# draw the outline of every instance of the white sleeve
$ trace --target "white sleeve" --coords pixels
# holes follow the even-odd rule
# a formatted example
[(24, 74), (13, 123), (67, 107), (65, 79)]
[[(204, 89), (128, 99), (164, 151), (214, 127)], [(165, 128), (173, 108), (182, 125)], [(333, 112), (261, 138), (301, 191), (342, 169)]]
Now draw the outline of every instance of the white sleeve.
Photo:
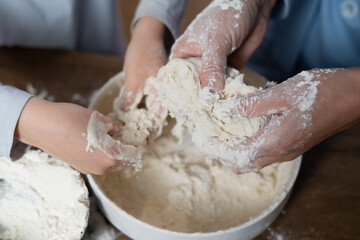
[(170, 0), (166, 1), (162, 0), (141, 0), (138, 6), (131, 27), (132, 30), (136, 23), (141, 17), (148, 16), (154, 17), (164, 23), (167, 27), (172, 35), (173, 38), (176, 39), (178, 35), (187, 3), (187, 0)]
[(23, 108), (29, 99), (32, 95), (28, 93), (15, 88), (10, 86), (5, 86), (0, 83), (0, 155), (10, 158), (10, 154), (12, 146), (14, 135), (15, 128), (18, 120)]

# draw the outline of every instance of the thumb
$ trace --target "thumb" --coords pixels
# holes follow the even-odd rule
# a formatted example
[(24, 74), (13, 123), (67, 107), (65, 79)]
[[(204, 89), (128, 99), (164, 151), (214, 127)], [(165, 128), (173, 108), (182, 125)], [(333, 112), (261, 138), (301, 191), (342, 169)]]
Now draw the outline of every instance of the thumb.
[(225, 83), (225, 76), (227, 60), (227, 56), (230, 51), (227, 46), (223, 45), (213, 44), (204, 50), (202, 57), (202, 63), (200, 77), (200, 82), (202, 87), (207, 87), (213, 92), (219, 91), (224, 89)]
[(242, 117), (251, 118), (269, 115), (274, 114), (280, 114), (286, 110), (290, 109), (290, 106), (286, 100), (280, 96), (274, 93), (276, 91), (270, 91), (273, 89), (268, 89), (266, 90), (257, 92), (237, 99), (235, 106), (237, 106), (231, 110), (231, 113), (242, 116)]

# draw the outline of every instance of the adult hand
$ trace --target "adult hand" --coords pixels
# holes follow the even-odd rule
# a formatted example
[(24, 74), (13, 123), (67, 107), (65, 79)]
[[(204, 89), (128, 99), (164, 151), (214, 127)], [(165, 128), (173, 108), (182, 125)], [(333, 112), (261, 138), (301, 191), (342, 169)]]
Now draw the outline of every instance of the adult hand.
[(227, 64), (227, 57), (232, 53), (229, 59), (231, 65), (239, 69), (243, 66), (260, 44), (265, 34), (269, 17), (276, 0), (218, 0), (213, 2), (198, 15), (185, 32), (176, 42), (172, 50), (171, 58), (179, 58), (202, 57), (202, 64), (200, 76), (201, 87), (209, 87), (212, 92), (224, 89), (225, 79), (225, 72)]
[[(126, 160), (120, 161), (108, 156), (117, 149), (105, 149), (105, 152), (95, 147), (92, 152), (86, 152), (87, 142), (86, 134), (89, 119), (93, 111), (77, 105), (68, 103), (55, 103), (32, 97), (25, 106), (22, 112), (17, 125), (14, 137), (23, 142), (41, 149), (58, 159), (67, 163), (81, 172), (87, 174), (102, 174), (108, 171), (119, 169), (123, 165), (127, 164)], [(102, 115), (101, 120), (106, 123), (111, 123), (114, 128), (120, 128), (122, 124)]]
[(231, 147), (231, 151), (248, 151), (252, 153), (252, 160), (250, 164), (243, 168), (234, 170), (239, 173), (256, 170), (266, 166), (275, 162), (281, 162), (294, 159), (299, 156), (312, 147), (328, 137), (360, 120), (360, 99), (358, 96), (360, 89), (360, 68), (354, 68), (350, 69), (316, 69), (309, 71), (305, 71), (295, 76), (280, 84), (236, 100), (236, 107), (230, 110), (231, 114), (237, 115), (249, 118), (261, 116), (271, 116), (269, 124), (258, 132), (255, 136), (247, 139)]
[(166, 63), (167, 59), (164, 44), (164, 35), (166, 27), (163, 23), (156, 19), (151, 17), (143, 17), (136, 23), (130, 43), (126, 53), (124, 65), (125, 75), (125, 87), (121, 97), (121, 110), (126, 111), (129, 106), (134, 102), (138, 89), (141, 88), (148, 77), (152, 76), (156, 77), (158, 70)]

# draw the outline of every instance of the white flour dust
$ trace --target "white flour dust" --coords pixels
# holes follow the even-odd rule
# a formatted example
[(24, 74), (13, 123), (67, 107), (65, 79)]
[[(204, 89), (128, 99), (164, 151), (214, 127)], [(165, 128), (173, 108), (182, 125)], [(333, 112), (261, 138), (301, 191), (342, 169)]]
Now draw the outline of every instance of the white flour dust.
[(39, 98), (44, 99), (51, 101), (54, 101), (55, 99), (55, 97), (54, 96), (49, 94), (49, 92), (45, 89), (41, 89), (40, 91), (34, 87), (31, 83), (27, 83), (26, 87), (26, 91), (35, 96)]
[(219, 6), (222, 10), (226, 10), (230, 8), (234, 8), (235, 10), (240, 11), (243, 9), (243, 2), (240, 0), (213, 0), (209, 6)]

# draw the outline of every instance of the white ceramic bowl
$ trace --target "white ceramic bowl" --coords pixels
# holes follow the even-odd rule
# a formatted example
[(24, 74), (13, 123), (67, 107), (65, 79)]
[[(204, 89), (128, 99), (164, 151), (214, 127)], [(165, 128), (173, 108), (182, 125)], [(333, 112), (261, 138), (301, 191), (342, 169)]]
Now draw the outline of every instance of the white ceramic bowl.
[[(153, 226), (137, 219), (120, 208), (116, 204), (106, 197), (91, 175), (87, 176), (91, 187), (97, 197), (101, 210), (112, 224), (128, 236), (134, 239), (151, 239), (162, 240), (169, 239), (173, 240), (196, 239), (202, 239), (245, 240), (254, 238), (266, 229), (276, 218), (282, 210), (286, 203), (290, 195), (291, 190), (297, 177), (301, 163), (301, 155), (294, 162), (290, 179), (282, 192), (269, 207), (243, 224), (224, 230), (206, 233), (182, 233), (170, 231)], [(121, 84), (125, 75), (121, 72), (109, 80), (98, 92), (91, 101), (89, 108), (96, 110), (104, 114), (109, 114), (112, 110), (112, 102), (119, 92)], [(264, 86), (266, 79), (253, 72), (246, 69), (242, 71), (250, 82), (257, 87)]]

